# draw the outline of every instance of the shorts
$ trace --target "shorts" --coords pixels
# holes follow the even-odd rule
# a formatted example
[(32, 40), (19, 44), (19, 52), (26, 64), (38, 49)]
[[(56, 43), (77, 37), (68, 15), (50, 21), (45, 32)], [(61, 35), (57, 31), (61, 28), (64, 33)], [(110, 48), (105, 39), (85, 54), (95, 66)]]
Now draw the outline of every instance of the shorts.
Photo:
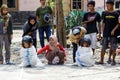
[(117, 46), (117, 38), (115, 37), (103, 37), (102, 39), (102, 43), (101, 43), (103, 51), (104, 50), (105, 50), (110, 47), (111, 47), (112, 50), (116, 50)]
[(91, 34), (87, 34), (86, 33), (85, 38), (89, 38), (91, 42), (90, 48), (91, 47), (93, 49), (95, 49), (97, 45), (97, 33), (89, 33)]

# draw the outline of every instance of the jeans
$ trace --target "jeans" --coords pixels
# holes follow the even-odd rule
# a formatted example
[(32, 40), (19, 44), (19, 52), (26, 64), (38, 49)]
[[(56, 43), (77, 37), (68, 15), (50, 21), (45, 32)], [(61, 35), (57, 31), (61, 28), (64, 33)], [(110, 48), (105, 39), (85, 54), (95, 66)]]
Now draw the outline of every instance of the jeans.
[(44, 31), (46, 34), (47, 41), (49, 41), (49, 38), (51, 34), (51, 26), (47, 25), (49, 26), (45, 26), (39, 27), (38, 32), (39, 32), (39, 36), (41, 47), (44, 47), (45, 46), (44, 39)]

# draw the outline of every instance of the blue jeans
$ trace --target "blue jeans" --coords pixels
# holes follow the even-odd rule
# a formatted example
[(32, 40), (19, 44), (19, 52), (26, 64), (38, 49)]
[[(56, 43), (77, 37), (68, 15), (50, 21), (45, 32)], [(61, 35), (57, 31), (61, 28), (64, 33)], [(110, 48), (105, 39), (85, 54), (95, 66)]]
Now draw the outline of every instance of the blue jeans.
[(41, 47), (42, 47), (46, 46), (44, 44), (44, 31), (46, 33), (46, 37), (49, 42), (49, 38), (51, 34), (51, 26), (47, 25), (49, 26), (40, 27), (38, 28), (39, 36)]

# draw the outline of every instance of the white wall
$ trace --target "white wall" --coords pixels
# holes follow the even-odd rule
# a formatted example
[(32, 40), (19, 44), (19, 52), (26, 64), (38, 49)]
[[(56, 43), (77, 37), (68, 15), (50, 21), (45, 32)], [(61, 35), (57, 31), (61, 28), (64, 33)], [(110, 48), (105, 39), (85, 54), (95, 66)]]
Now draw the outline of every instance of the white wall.
[(40, 6), (40, 2), (39, 1), (41, 0), (19, 0), (18, 4), (19, 8), (19, 11), (34, 11)]

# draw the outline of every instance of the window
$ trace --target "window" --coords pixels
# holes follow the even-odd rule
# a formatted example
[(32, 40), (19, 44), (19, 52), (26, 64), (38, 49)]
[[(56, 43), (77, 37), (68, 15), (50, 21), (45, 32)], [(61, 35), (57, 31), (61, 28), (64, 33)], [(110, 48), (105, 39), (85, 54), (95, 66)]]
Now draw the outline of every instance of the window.
[(120, 8), (120, 1), (116, 1), (115, 4), (115, 8), (118, 9)]
[(18, 0), (0, 0), (0, 6), (3, 4), (7, 4), (8, 8), (11, 10), (18, 10)]
[(81, 0), (72, 0), (72, 4), (71, 5), (72, 9), (81, 9)]

